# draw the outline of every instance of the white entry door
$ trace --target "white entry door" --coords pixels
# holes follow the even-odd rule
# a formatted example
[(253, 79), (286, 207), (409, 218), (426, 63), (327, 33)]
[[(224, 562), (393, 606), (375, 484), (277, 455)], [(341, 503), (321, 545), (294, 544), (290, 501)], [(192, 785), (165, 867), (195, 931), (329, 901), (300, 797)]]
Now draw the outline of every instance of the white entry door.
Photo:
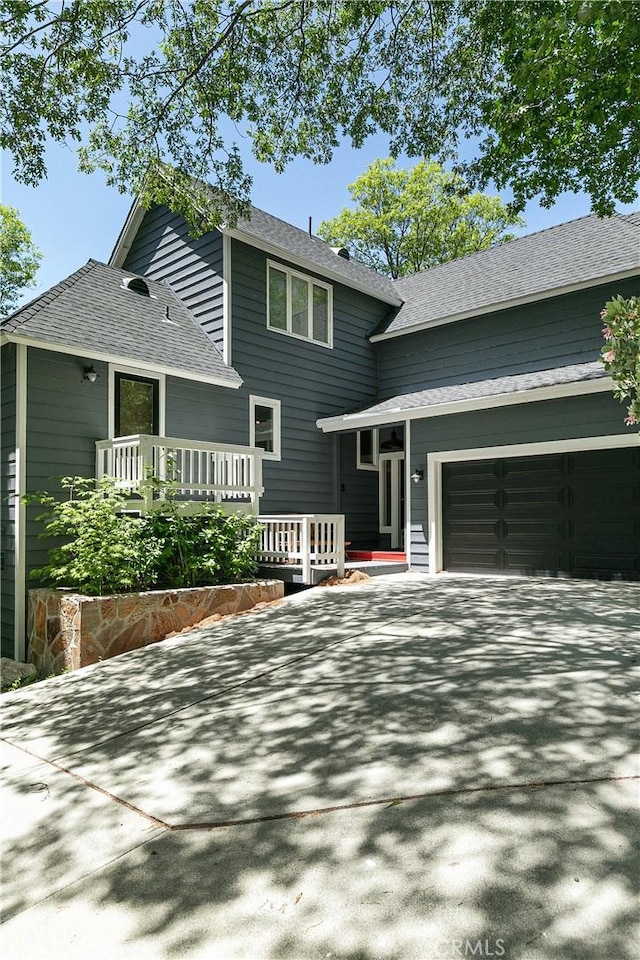
[(403, 548), (404, 538), (405, 510), (405, 457), (404, 452), (393, 452), (379, 454), (379, 529), (381, 533), (388, 533), (391, 537), (391, 549)]

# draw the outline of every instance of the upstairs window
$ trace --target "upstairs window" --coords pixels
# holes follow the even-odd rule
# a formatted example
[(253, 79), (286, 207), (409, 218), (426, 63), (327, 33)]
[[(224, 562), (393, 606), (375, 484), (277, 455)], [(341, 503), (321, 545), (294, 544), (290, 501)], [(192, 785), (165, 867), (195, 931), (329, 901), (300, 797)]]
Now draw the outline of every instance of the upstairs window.
[(268, 329), (326, 346), (332, 348), (332, 290), (331, 286), (272, 262), (268, 262), (268, 286), (267, 323)]

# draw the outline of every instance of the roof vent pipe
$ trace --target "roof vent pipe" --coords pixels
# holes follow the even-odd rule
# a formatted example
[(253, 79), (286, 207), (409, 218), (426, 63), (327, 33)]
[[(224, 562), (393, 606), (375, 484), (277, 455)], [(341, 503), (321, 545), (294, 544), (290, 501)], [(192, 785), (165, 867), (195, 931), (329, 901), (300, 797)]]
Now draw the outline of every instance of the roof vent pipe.
[(350, 260), (350, 254), (348, 249), (344, 247), (332, 247), (333, 252), (338, 256), (346, 260)]

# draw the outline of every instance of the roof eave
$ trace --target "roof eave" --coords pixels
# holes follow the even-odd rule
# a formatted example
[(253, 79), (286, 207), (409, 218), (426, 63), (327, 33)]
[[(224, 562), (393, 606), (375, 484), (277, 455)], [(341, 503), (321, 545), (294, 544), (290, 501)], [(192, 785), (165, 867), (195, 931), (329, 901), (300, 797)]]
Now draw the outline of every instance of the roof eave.
[(614, 385), (610, 377), (603, 376), (594, 379), (551, 385), (487, 396), (459, 400), (410, 408), (397, 407), (374, 413), (366, 410), (360, 413), (318, 419), (315, 425), (325, 433), (362, 429), (410, 420), (438, 417), (510, 405), (535, 402), (612, 391)]
[(108, 261), (109, 266), (121, 268), (131, 247), (146, 211), (137, 196), (132, 204), (124, 224), (117, 239), (112, 252)]
[(248, 245), (280, 258), (285, 261), (300, 267), (307, 271), (311, 272), (358, 291), (380, 301), (399, 308), (403, 302), (401, 298), (375, 290), (366, 284), (345, 276), (339, 272), (318, 264), (306, 258), (297, 256), (285, 247), (265, 241), (238, 227), (233, 228), (221, 227), (221, 232)]
[(370, 342), (374, 343), (426, 330), (464, 320), (516, 307), (541, 300), (549, 299), (592, 287), (619, 280), (631, 278), (640, 274), (640, 263), (631, 269), (590, 279), (582, 282), (549, 289), (549, 290), (495, 303), (439, 318), (418, 323), (379, 334), (374, 334), (369, 337)]
[(64, 344), (51, 341), (42, 340), (21, 334), (3, 332), (1, 336), (1, 343), (12, 342), (19, 344), (24, 344), (33, 348), (46, 350), (103, 362), (136, 367), (147, 372), (172, 376), (181, 379), (234, 389), (238, 389), (244, 382), (235, 369), (231, 368), (236, 377), (232, 380), (212, 374), (206, 374), (164, 364), (146, 361), (135, 357), (112, 354), (89, 347), (85, 348), (75, 344)]

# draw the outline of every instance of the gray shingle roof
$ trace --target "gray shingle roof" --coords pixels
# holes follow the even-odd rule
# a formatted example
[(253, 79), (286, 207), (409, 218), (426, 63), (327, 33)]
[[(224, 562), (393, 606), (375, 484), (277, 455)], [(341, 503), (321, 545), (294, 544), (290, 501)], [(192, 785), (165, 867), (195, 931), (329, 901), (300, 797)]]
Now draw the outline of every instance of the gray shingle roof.
[(387, 325), (385, 333), (409, 332), (412, 327), (444, 322), (449, 318), (478, 315), (518, 300), (526, 300), (549, 295), (551, 291), (597, 281), (616, 274), (640, 269), (640, 212), (602, 219), (591, 215), (537, 232), (396, 281), (393, 286), (405, 302), (393, 320)]
[(194, 377), (234, 387), (239, 387), (243, 380), (233, 368), (225, 364), (220, 354), (183, 303), (166, 284), (144, 279), (151, 295), (147, 297), (126, 288), (123, 282), (134, 274), (90, 259), (85, 266), (11, 315), (0, 326), (1, 332), (66, 347), (85, 356), (107, 355), (170, 370), (177, 376)]
[(250, 219), (243, 218), (238, 221), (237, 231), (247, 237), (255, 240), (259, 244), (266, 244), (280, 248), (284, 258), (290, 255), (308, 264), (321, 275), (340, 280), (348, 286), (354, 286), (393, 305), (400, 305), (402, 301), (391, 280), (356, 260), (339, 257), (326, 242), (252, 205)]
[(411, 411), (437, 407), (461, 401), (493, 397), (545, 387), (549, 387), (600, 379), (607, 376), (600, 362), (596, 361), (473, 382), (444, 386), (396, 396), (369, 407), (358, 412), (357, 416), (381, 415), (381, 417), (397, 413), (401, 416)]

